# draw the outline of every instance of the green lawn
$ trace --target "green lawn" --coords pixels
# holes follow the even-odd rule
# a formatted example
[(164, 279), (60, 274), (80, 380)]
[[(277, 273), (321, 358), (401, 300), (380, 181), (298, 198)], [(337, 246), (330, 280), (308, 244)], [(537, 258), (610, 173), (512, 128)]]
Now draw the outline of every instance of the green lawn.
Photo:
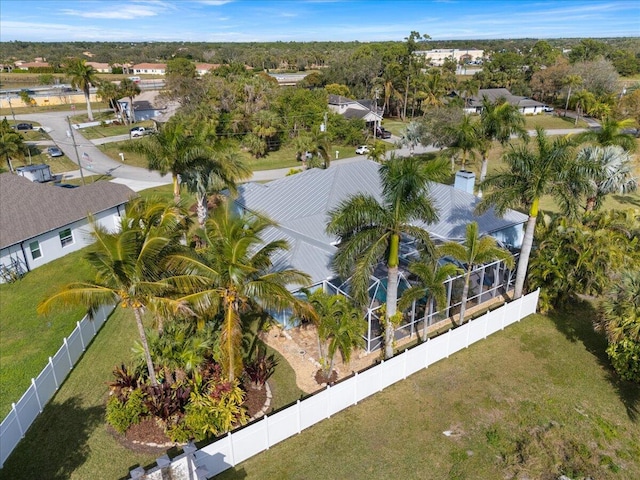
[[(101, 126), (84, 128), (79, 132), (87, 139), (91, 139), (102, 138), (120, 135), (129, 134), (129, 133), (133, 125), (123, 125), (108, 124)], [(148, 128), (153, 126), (153, 122), (149, 120), (145, 121), (135, 123), (136, 126), (142, 126)], [(111, 114), (109, 119), (113, 118), (113, 114)]]
[(84, 309), (78, 308), (69, 312), (62, 312), (43, 317), (37, 315), (36, 308), (38, 302), (54, 292), (63, 285), (75, 279), (90, 279), (90, 267), (82, 259), (82, 252), (74, 252), (60, 259), (42, 266), (25, 275), (21, 280), (10, 284), (0, 284), (0, 347), (0, 419), (4, 417), (10, 410), (12, 402), (17, 402), (29, 385), (31, 378), (38, 375), (47, 362), (49, 356), (53, 356), (62, 344), (62, 340), (72, 332), (76, 324), (84, 315)]
[[(73, 105), (76, 110), (86, 110), (86, 102), (82, 102), (80, 103), (44, 106), (30, 107), (16, 107), (14, 106), (12, 110), (7, 108), (0, 109), (0, 117), (9, 117), (13, 114), (27, 114), (44, 112), (63, 111), (69, 111), (73, 113), (71, 106)], [(103, 102), (91, 102), (92, 108), (96, 113), (101, 109), (107, 109), (107, 104)]]
[[(606, 340), (594, 333), (591, 324), (595, 311), (582, 304), (576, 310), (551, 317), (535, 315), (387, 389), (220, 475), (220, 480), (279, 478), (312, 480), (330, 478), (371, 479), (487, 479), (510, 478), (555, 479), (564, 473), (571, 478), (623, 479), (640, 478), (640, 429), (638, 423), (640, 404), (640, 386), (617, 381), (609, 368), (605, 353)], [(453, 436), (444, 436), (445, 431), (453, 432)]]

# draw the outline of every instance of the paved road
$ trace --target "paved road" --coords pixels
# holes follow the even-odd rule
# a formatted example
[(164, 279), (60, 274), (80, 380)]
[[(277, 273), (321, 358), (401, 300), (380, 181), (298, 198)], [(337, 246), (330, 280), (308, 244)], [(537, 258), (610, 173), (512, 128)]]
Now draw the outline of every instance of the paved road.
[[(167, 175), (163, 177), (159, 173), (141, 168), (131, 166), (115, 161), (100, 151), (94, 143), (84, 138), (78, 130), (70, 131), (67, 121), (67, 117), (71, 112), (43, 112), (31, 114), (16, 115), (16, 120), (34, 121), (43, 125), (52, 139), (67, 156), (75, 163), (82, 166), (82, 170), (85, 175), (100, 174), (107, 174), (123, 181), (141, 182), (149, 187), (171, 183), (171, 177)], [(75, 139), (77, 150), (77, 155), (73, 143), (72, 134)], [(74, 112), (75, 115), (83, 112)], [(72, 172), (69, 176), (74, 176)]]
[[(85, 175), (98, 174), (107, 174), (114, 177), (114, 182), (127, 184), (136, 191), (160, 185), (171, 184), (171, 179), (170, 175), (162, 176), (156, 172), (137, 167), (130, 166), (113, 160), (98, 149), (97, 145), (130, 139), (128, 134), (91, 140), (85, 139), (79, 131), (74, 129), (73, 133), (82, 165), (82, 170)], [(52, 139), (72, 161), (78, 164), (78, 158), (75, 151), (67, 122), (67, 116), (71, 112), (43, 112), (31, 114), (16, 115), (16, 120), (34, 121), (44, 126)], [(292, 168), (279, 169), (254, 172), (250, 181), (262, 182), (285, 177)], [(409, 156), (411, 152), (409, 147), (395, 148), (395, 143), (400, 140), (397, 136), (387, 140), (394, 148), (387, 152), (387, 159), (392, 153), (398, 156)], [(582, 132), (587, 129), (555, 129), (546, 131), (550, 135), (563, 135)], [(341, 159), (332, 160), (331, 164), (336, 165), (364, 160), (367, 156), (358, 156)], [(438, 148), (431, 146), (417, 146), (414, 150), (415, 154), (438, 151)], [(76, 178), (80, 176), (80, 170), (65, 173), (65, 178)], [(590, 128), (599, 127), (598, 123), (589, 119), (585, 119), (589, 123)], [(528, 133), (535, 136), (535, 129)], [(42, 145), (51, 144), (42, 141)], [(569, 117), (574, 112), (569, 112)], [(83, 112), (73, 112), (78, 114)]]

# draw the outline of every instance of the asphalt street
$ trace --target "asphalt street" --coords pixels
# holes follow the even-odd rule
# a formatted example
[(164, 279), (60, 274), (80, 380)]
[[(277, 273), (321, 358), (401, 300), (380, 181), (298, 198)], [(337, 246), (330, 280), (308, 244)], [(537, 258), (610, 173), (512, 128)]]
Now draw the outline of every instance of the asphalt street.
[[(37, 122), (44, 128), (51, 138), (68, 157), (77, 164), (82, 166), (82, 171), (85, 175), (104, 174), (112, 176), (114, 182), (126, 184), (136, 191), (172, 183), (170, 175), (162, 176), (157, 172), (124, 164), (114, 160), (100, 151), (97, 146), (106, 143), (130, 139), (128, 134), (92, 140), (88, 140), (82, 136), (81, 131), (75, 129), (71, 132), (66, 118), (72, 114), (76, 115), (83, 112), (46, 112), (16, 115), (16, 120)], [(285, 177), (292, 168), (277, 169), (254, 172), (251, 181), (263, 182)], [(411, 152), (408, 147), (395, 147), (399, 137), (393, 137), (387, 141), (393, 146), (387, 154), (387, 159), (392, 153), (398, 156), (409, 156)], [(335, 165), (356, 162), (366, 159), (365, 155), (352, 157), (335, 159), (330, 164)], [(583, 131), (586, 129), (558, 129), (546, 131), (550, 135), (564, 135)], [(414, 149), (414, 154), (438, 151), (437, 147), (429, 146), (425, 147), (420, 145)], [(65, 178), (76, 178), (80, 176), (80, 170), (65, 173)], [(50, 141), (42, 141), (33, 144), (51, 145)], [(600, 126), (595, 122), (590, 127)], [(529, 131), (530, 135), (535, 135), (535, 131)], [(77, 149), (77, 155), (74, 146), (74, 138)]]

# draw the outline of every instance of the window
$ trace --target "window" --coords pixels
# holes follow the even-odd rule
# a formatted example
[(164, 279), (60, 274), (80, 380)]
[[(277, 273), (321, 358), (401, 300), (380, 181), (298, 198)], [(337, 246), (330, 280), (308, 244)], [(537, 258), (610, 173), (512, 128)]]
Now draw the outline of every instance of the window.
[(59, 235), (62, 247), (64, 247), (73, 243), (73, 239), (71, 231), (69, 228), (59, 232)]
[(38, 241), (34, 241), (29, 244), (29, 245), (31, 253), (32, 259), (36, 259), (41, 257), (42, 256), (40, 248), (39, 243)]

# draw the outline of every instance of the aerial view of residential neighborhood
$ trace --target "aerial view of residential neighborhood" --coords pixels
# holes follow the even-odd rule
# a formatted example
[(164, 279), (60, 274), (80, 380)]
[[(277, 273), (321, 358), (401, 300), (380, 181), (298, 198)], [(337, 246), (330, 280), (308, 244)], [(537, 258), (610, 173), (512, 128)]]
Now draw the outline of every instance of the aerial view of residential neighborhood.
[(0, 0), (0, 480), (203, 480), (208, 479), (303, 480), (640, 480), (640, 2), (625, 0)]

